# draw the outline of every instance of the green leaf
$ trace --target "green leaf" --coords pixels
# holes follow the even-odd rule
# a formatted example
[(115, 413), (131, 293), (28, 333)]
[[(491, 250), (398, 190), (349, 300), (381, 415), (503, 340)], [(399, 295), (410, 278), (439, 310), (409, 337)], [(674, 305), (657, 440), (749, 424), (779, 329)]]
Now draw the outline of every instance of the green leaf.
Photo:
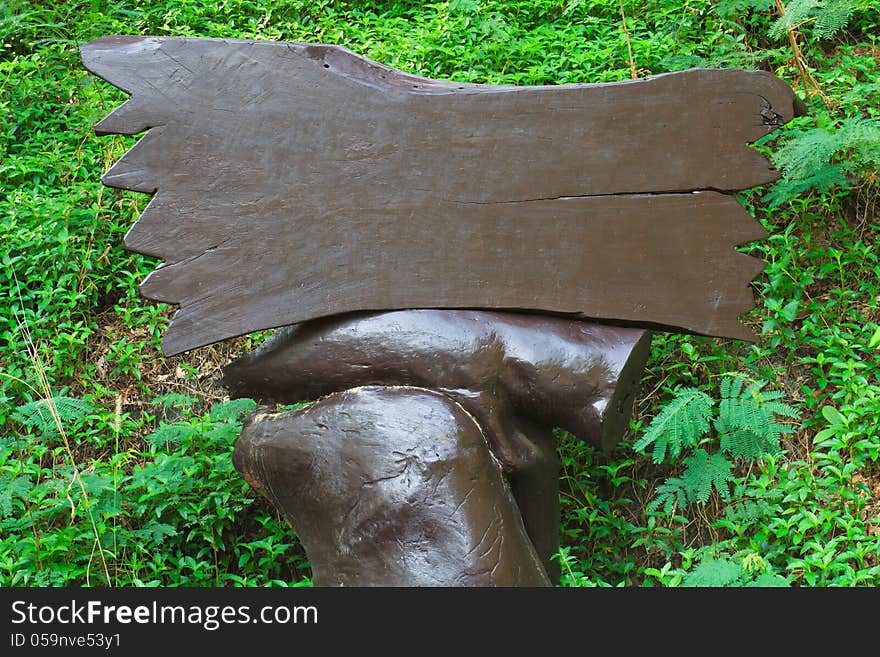
[(763, 573), (747, 584), (745, 585), (748, 587), (753, 587), (770, 588), (768, 587), (779, 588), (784, 587), (789, 588), (791, 583), (784, 577), (776, 574), (768, 573)]
[(870, 339), (868, 345), (871, 349), (875, 347), (880, 346), (880, 327), (878, 327)]
[(0, 519), (12, 515), (13, 509), (13, 498), (26, 499), (27, 495), (35, 487), (30, 478), (25, 476), (15, 477), (17, 478), (0, 477)]
[(217, 421), (237, 421), (245, 414), (253, 410), (257, 407), (257, 403), (253, 399), (245, 398), (239, 398), (217, 403), (212, 406), (209, 413), (209, 419)]
[(780, 314), (785, 320), (790, 322), (795, 320), (799, 306), (799, 300), (794, 300), (785, 305), (780, 311)]
[(155, 431), (148, 435), (145, 439), (150, 445), (161, 446), (167, 444), (177, 444), (189, 439), (198, 434), (198, 432), (194, 427), (184, 424), (163, 424)]
[(835, 407), (825, 405), (822, 409), (822, 415), (831, 425), (836, 426), (846, 423), (846, 419)]
[(95, 410), (94, 406), (86, 400), (63, 396), (55, 396), (49, 398), (36, 400), (18, 407), (12, 415), (12, 418), (29, 428), (34, 429), (45, 435), (57, 435), (65, 425), (79, 420)]
[(692, 572), (686, 575), (682, 583), (682, 587), (721, 587), (731, 585), (737, 582), (742, 573), (741, 566), (722, 558), (701, 562)]
[(817, 433), (814, 437), (813, 442), (818, 445), (832, 436), (836, 435), (837, 431), (836, 427), (831, 427), (822, 430)]
[(153, 401), (154, 404), (161, 406), (164, 408), (179, 407), (188, 408), (193, 406), (199, 402), (198, 398), (178, 393), (171, 392), (157, 397)]
[(695, 388), (680, 387), (676, 391), (674, 397), (653, 420), (644, 435), (634, 445), (634, 450), (641, 451), (653, 443), (654, 447), (652, 456), (654, 463), (661, 463), (668, 453), (670, 457), (674, 458), (680, 455), (684, 448), (696, 446), (701, 436), (709, 431), (713, 405), (715, 401), (705, 393)]

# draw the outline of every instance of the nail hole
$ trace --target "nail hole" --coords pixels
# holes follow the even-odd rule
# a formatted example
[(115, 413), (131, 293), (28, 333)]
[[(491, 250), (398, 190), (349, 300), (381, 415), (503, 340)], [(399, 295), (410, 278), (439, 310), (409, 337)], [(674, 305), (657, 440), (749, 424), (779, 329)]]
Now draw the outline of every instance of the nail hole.
[(329, 69), (330, 67), (330, 65), (326, 63), (324, 63), (323, 66), (325, 69)]

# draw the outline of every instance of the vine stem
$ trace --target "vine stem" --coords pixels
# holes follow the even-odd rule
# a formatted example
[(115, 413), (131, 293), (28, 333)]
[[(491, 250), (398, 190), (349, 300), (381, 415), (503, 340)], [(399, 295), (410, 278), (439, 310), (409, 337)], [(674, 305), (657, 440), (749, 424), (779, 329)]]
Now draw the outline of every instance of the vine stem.
[[(800, 77), (803, 90), (806, 95), (818, 95), (826, 106), (830, 108), (830, 100), (823, 92), (818, 83), (807, 67), (806, 60), (798, 41), (799, 32), (797, 30), (797, 26), (786, 25), (786, 33), (792, 50), (794, 63)], [(782, 0), (774, 0), (777, 12), (780, 18), (784, 17), (785, 13), (785, 7)]]
[(623, 0), (619, 0), (619, 4), (624, 34), (628, 52), (628, 58), (632, 80), (638, 78), (638, 73), (635, 64), (628, 30), (626, 22), (626, 18), (624, 10)]

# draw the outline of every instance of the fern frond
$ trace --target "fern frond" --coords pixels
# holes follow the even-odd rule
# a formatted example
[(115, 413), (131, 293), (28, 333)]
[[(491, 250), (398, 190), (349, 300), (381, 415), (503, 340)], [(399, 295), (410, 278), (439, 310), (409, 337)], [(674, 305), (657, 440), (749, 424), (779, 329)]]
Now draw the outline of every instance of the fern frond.
[(715, 401), (699, 389), (679, 387), (675, 392), (675, 396), (652, 421), (645, 433), (634, 445), (634, 449), (640, 451), (653, 444), (652, 460), (656, 463), (662, 462), (668, 454), (672, 458), (679, 456), (684, 448), (697, 446), (699, 440), (709, 429)]
[(766, 382), (752, 382), (743, 389), (746, 379), (740, 375), (734, 375), (723, 380), (721, 388), (722, 398), (719, 404), (719, 414), (714, 423), (716, 430), (720, 434), (721, 449), (735, 458), (752, 460), (760, 458), (766, 454), (781, 451), (780, 441), (783, 434), (792, 432), (792, 427), (779, 421), (777, 415), (796, 419), (800, 416), (796, 408), (777, 400), (784, 395), (778, 391), (763, 391)]
[(800, 415), (799, 411), (794, 407), (785, 403), (772, 401), (774, 402), (765, 402), (760, 408), (767, 413), (785, 416), (794, 419), (799, 419)]
[(771, 158), (775, 166), (784, 174), (764, 198), (773, 208), (793, 198), (799, 194), (812, 189), (820, 193), (826, 192), (835, 187), (846, 187), (850, 185), (850, 178), (863, 171), (880, 169), (880, 119), (847, 118), (836, 127), (813, 127), (787, 131), (789, 136), (785, 143), (778, 147)]
[(725, 510), (725, 515), (727, 519), (733, 522), (744, 523), (748, 523), (776, 515), (780, 509), (775, 507), (764, 499), (759, 498), (755, 500), (745, 500), (728, 505)]
[(198, 432), (194, 427), (184, 424), (163, 424), (145, 438), (146, 442), (152, 445), (157, 446), (180, 443), (195, 436)]
[(716, 423), (716, 428), (727, 431), (731, 431), (739, 429), (752, 431), (760, 435), (762, 431), (763, 416), (760, 412), (760, 407), (751, 399), (747, 397), (722, 399), (719, 405), (719, 419)]
[(20, 476), (14, 478), (6, 476), (0, 478), (0, 519), (11, 516), (13, 512), (13, 499), (26, 499), (31, 490), (34, 488), (34, 484), (28, 476)]
[(732, 465), (722, 453), (718, 452), (712, 454), (709, 460), (710, 473), (712, 484), (723, 500), (727, 502), (730, 498), (730, 483), (733, 479), (732, 470)]
[(198, 398), (187, 395), (172, 392), (157, 397), (153, 400), (153, 404), (166, 408), (177, 407), (183, 407), (185, 408), (193, 406), (199, 402)]
[(778, 38), (784, 37), (789, 29), (800, 29), (807, 25), (814, 37), (820, 39), (827, 39), (832, 37), (846, 26), (856, 8), (856, 3), (852, 0), (793, 0), (786, 5), (783, 15), (776, 20), (770, 30), (771, 37)]
[(688, 503), (688, 497), (686, 488), (682, 479), (678, 478), (670, 477), (662, 484), (657, 487), (655, 498), (648, 504), (647, 509), (650, 512), (655, 512), (662, 507), (663, 514), (672, 515), (675, 509), (685, 507)]
[(684, 460), (685, 470), (681, 478), (689, 501), (696, 501), (704, 504), (708, 502), (713, 485), (724, 500), (728, 500), (730, 495), (729, 484), (732, 479), (732, 465), (723, 454), (717, 452), (710, 455), (703, 449), (698, 449), (690, 456)]
[(160, 545), (165, 538), (175, 536), (180, 532), (172, 525), (151, 520), (143, 528), (131, 530), (131, 533), (142, 540), (145, 545)]
[(738, 16), (749, 10), (760, 12), (765, 12), (771, 9), (774, 5), (773, 0), (718, 0), (714, 5), (715, 10), (720, 17), (727, 17)]
[(33, 401), (20, 406), (13, 412), (11, 417), (16, 421), (29, 428), (37, 431), (42, 435), (57, 435), (59, 430), (52, 413), (53, 406), (62, 424), (78, 421), (90, 413), (94, 412), (95, 408), (88, 401), (71, 397), (59, 396)]
[(721, 434), (721, 450), (729, 454), (735, 459), (752, 460), (756, 460), (769, 451), (767, 441), (760, 435), (752, 431), (740, 429)]
[(785, 393), (782, 391), (760, 391), (760, 398), (764, 403), (785, 397)]
[(211, 420), (220, 421), (234, 421), (238, 420), (245, 414), (253, 410), (257, 407), (257, 403), (253, 399), (245, 398), (238, 398), (216, 403), (211, 408), (208, 415)]
[(742, 389), (747, 379), (743, 375), (736, 373), (730, 373), (723, 376), (721, 380), (720, 391), (721, 398), (724, 399), (736, 398), (741, 397)]
[(722, 587), (735, 584), (743, 574), (741, 566), (724, 558), (704, 560), (685, 576), (682, 582), (682, 587)]
[(744, 586), (751, 587), (772, 588), (784, 587), (788, 588), (791, 586), (789, 581), (784, 577), (780, 575), (771, 573), (763, 573)]

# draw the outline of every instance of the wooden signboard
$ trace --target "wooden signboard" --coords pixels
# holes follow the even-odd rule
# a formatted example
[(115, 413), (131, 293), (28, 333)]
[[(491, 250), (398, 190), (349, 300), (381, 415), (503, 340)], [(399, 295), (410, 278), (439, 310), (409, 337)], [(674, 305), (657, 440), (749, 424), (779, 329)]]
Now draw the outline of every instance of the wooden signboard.
[(749, 144), (794, 116), (797, 102), (789, 86), (768, 73), (697, 69), (620, 83), (527, 87), (476, 85), (425, 79), (390, 69), (336, 46), (210, 39), (106, 37), (82, 46), (85, 67), (132, 96), (97, 126), (98, 133), (146, 134), (102, 179), (109, 186), (156, 194), (126, 238), (127, 247), (165, 261), (140, 287), (146, 297), (181, 305), (162, 343), (168, 355), (245, 333), (351, 311), (420, 308), (487, 308), (552, 313), (733, 338), (753, 337), (736, 318), (754, 305), (749, 285), (764, 263), (736, 252), (734, 247), (766, 235), (730, 193), (777, 179), (777, 172)]

